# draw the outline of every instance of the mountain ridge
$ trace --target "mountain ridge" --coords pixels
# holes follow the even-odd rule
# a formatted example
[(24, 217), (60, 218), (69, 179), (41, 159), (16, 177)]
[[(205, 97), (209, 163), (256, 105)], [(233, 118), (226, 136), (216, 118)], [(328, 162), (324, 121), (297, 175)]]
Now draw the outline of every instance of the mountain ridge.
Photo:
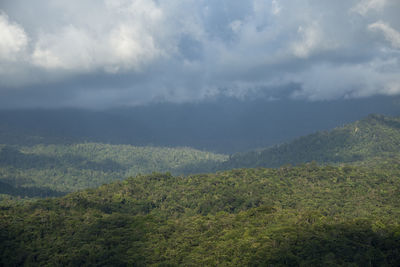
[(327, 131), (322, 131), (297, 138), (289, 142), (278, 145), (268, 148), (242, 153), (233, 154), (228, 161), (222, 164), (224, 169), (232, 168), (251, 167), (278, 167), (287, 164), (295, 165), (308, 162), (314, 161), (325, 164), (350, 163), (354, 163), (371, 160), (372, 158), (381, 157), (385, 158), (393, 156), (398, 156), (400, 149), (400, 117), (391, 117), (378, 114), (371, 114), (364, 119)]
[[(313, 161), (323, 164), (341, 164), (372, 165), (378, 162), (382, 163), (393, 159), (400, 158), (400, 117), (394, 117), (372, 114), (363, 119), (328, 131), (322, 131), (297, 138), (290, 142), (268, 148), (229, 156), (186, 148), (137, 147), (128, 145), (114, 145), (98, 143), (66, 144), (43, 144), (27, 146), (0, 145), (0, 181), (16, 188), (43, 187), (45, 192), (52, 190), (60, 192), (69, 192), (99, 185), (139, 174), (150, 173), (154, 171), (162, 172), (169, 171), (176, 175), (180, 174), (207, 173), (238, 168), (267, 167), (278, 168), (286, 164), (297, 165)], [(13, 194), (19, 191), (12, 189)]]
[[(216, 162), (225, 160), (227, 156), (188, 148), (146, 147), (137, 147), (129, 145), (113, 145), (98, 143), (81, 143), (83, 144), (57, 145), (44, 144), (29, 146), (22, 146), (0, 145), (0, 181), (14, 187), (27, 190), (41, 187), (47, 190), (51, 189), (60, 192), (69, 192), (97, 186), (117, 180), (121, 180), (129, 176), (134, 176), (141, 173), (146, 174), (154, 172), (170, 172), (174, 174), (180, 174), (192, 172), (197, 172), (202, 169), (214, 166)], [(13, 194), (18, 191), (12, 190)], [(37, 189), (32, 192), (39, 192)]]
[(217, 153), (230, 154), (274, 145), (320, 130), (327, 129), (365, 117), (371, 112), (392, 115), (399, 115), (399, 97), (389, 97), (377, 96), (372, 98), (339, 100), (327, 102), (312, 102), (305, 100), (296, 100), (284, 99), (272, 101), (263, 97), (255, 99), (216, 98), (196, 103), (175, 104), (169, 103), (154, 103), (149, 105), (101, 110), (94, 110), (67, 108), (61, 109), (37, 109), (15, 110), (0, 110), (0, 143), (5, 143), (13, 145), (34, 145), (43, 143), (48, 144), (67, 144), (93, 142), (115, 144), (127, 144), (135, 146), (147, 146), (190, 147)]
[[(21, 265), (62, 266), (68, 265), (115, 266), (217, 266), (396, 266), (400, 260), (400, 170), (399, 141), (400, 117), (388, 117), (380, 115), (370, 115), (362, 120), (326, 131), (298, 138), (291, 143), (243, 155), (245, 164), (257, 165), (272, 157), (276, 163), (286, 155), (300, 166), (283, 165), (278, 168), (243, 168), (206, 174), (173, 176), (169, 173), (154, 173), (147, 175), (139, 175), (59, 197), (19, 202), (4, 200), (0, 202), (0, 265), (11, 266)], [(56, 155), (68, 164), (75, 161), (67, 155), (74, 149), (83, 153), (99, 149), (105, 152), (97, 157), (87, 157), (92, 168), (104, 167), (103, 155), (115, 155), (115, 163), (129, 154), (120, 150), (125, 147), (102, 146), (92, 143), (64, 147), (60, 155), (59, 146), (24, 147), (18, 150), (8, 147), (4, 150), (15, 157), (8, 158), (12, 163), (20, 158), (40, 163), (41, 157), (28, 155), (33, 148), (50, 157)], [(234, 157), (224, 163), (207, 166), (213, 168), (227, 167)], [(11, 187), (15, 194), (22, 188)], [(30, 169), (29, 162), (20, 165)], [(320, 166), (315, 158), (324, 160)], [(31, 194), (33, 190), (22, 193)]]

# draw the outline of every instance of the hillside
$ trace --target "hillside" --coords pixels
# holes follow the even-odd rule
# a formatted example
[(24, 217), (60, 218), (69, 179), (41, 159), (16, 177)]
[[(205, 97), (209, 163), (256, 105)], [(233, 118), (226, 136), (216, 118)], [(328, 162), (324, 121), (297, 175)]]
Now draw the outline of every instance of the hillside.
[(226, 159), (226, 156), (187, 148), (138, 147), (127, 145), (113, 145), (98, 143), (82, 143), (84, 144), (56, 145), (48, 145), (20, 146), (0, 145), (0, 182), (5, 185), (0, 189), (0, 194), (7, 194), (17, 196), (56, 196), (63, 192), (69, 192), (96, 186), (139, 174), (168, 171), (175, 174), (192, 173), (197, 172)]
[(371, 115), (359, 121), (336, 128), (330, 131), (323, 131), (298, 138), (293, 141), (262, 150), (233, 154), (228, 161), (223, 163), (221, 168), (227, 169), (245, 167), (278, 167), (287, 164), (295, 165), (301, 163), (315, 161), (319, 163), (344, 163), (371, 162), (377, 158), (386, 159), (399, 156), (400, 146), (400, 117), (391, 117), (380, 115)]
[(379, 115), (371, 115), (361, 120), (329, 131), (319, 132), (296, 139), (290, 142), (262, 150), (234, 154), (228, 158), (227, 156), (188, 148), (137, 147), (129, 145), (113, 145), (100, 143), (62, 144), (8, 145), (0, 145), (0, 181), (3, 185), (0, 193), (16, 196), (57, 196), (65, 192), (70, 192), (97, 186), (127, 177), (154, 172), (170, 172), (177, 175), (182, 174), (204, 173), (246, 167), (277, 167), (288, 164), (296, 165), (302, 163), (314, 161), (323, 164), (351, 163), (360, 165), (369, 165), (394, 159), (399, 158), (400, 144), (400, 117), (390, 117)]
[(10, 205), (3, 203), (0, 212), (0, 265), (9, 266), (23, 265), (52, 266), (106, 266), (178, 266), (257, 266), (396, 266), (400, 260), (400, 179), (400, 161), (387, 167), (379, 166), (372, 168), (346, 166), (342, 167), (320, 167), (315, 164), (308, 164), (297, 167), (285, 167), (277, 169), (244, 169), (212, 174), (183, 177), (175, 177), (168, 174), (155, 174), (137, 177), (92, 189), (70, 194), (64, 197)]

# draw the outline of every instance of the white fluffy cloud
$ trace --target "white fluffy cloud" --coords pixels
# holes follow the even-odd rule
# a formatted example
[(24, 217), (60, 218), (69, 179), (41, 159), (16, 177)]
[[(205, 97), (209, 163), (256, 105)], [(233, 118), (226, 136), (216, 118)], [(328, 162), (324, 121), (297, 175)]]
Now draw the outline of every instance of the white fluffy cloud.
[[(60, 105), (113, 105), (142, 103), (157, 99), (172, 101), (191, 101), (222, 92), (237, 97), (262, 91), (265, 96), (271, 91), (275, 98), (277, 89), (295, 83), (291, 92), (285, 91), (286, 96), (314, 99), (331, 99), (343, 97), (359, 97), (377, 94), (399, 94), (400, 48), (400, 4), (395, 0), (353, 0), (349, 1), (305, 0), (286, 1), (276, 0), (252, 0), (248, 1), (230, 0), (215, 1), (197, 0), (107, 0), (65, 1), (38, 0), (31, 4), (21, 0), (4, 0), (1, 6), (0, 21), (0, 98), (5, 99), (12, 94), (43, 95), (44, 100), (50, 87), (61, 95)], [(32, 106), (44, 104), (39, 104), (32, 101)]]
[(5, 61), (15, 61), (20, 59), (26, 48), (28, 43), (28, 38), (23, 28), (19, 25), (15, 23), (10, 22), (8, 16), (4, 13), (0, 11), (0, 60)]
[(324, 50), (334, 50), (336, 47), (336, 43), (334, 40), (330, 40), (330, 36), (325, 36), (324, 32), (318, 24), (318, 22), (314, 22), (307, 26), (299, 26), (297, 32), (299, 36), (299, 40), (293, 43), (292, 48), (294, 55), (300, 58), (305, 58), (309, 57), (313, 53), (317, 53)]
[(138, 70), (144, 64), (163, 54), (162, 53), (162, 48), (157, 47), (155, 30), (162, 22), (162, 10), (155, 5), (152, 1), (141, 1), (106, 1), (102, 13), (107, 15), (110, 20), (101, 20), (93, 22), (96, 25), (81, 25), (74, 23), (63, 26), (55, 32), (47, 33), (40, 33), (37, 39), (32, 55), (32, 61), (34, 65), (48, 69), (62, 69), (79, 72), (85, 72), (100, 69), (113, 73), (129, 69)]

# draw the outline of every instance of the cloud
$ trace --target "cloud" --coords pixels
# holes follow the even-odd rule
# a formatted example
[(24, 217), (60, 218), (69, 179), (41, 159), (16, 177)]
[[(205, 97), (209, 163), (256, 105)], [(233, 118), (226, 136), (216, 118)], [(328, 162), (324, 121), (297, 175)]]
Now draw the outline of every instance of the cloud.
[(282, 8), (278, 0), (272, 0), (272, 6), (271, 10), (274, 15), (278, 15), (280, 12)]
[(372, 31), (381, 31), (383, 34), (386, 40), (390, 42), (393, 48), (398, 49), (400, 49), (400, 32), (399, 32), (394, 29), (389, 25), (381, 21), (378, 21), (368, 26), (368, 29)]
[(327, 100), (341, 98), (355, 98), (372, 96), (376, 94), (391, 95), (395, 95), (400, 93), (400, 76), (398, 75), (399, 61), (395, 59), (388, 59), (386, 60), (373, 60), (367, 65), (360, 64), (354, 65), (335, 65), (319, 64), (314, 66), (309, 70), (303, 73), (298, 74), (292, 79), (303, 85), (300, 89), (293, 92), (292, 97), (296, 97), (307, 98), (313, 100)]
[(156, 47), (154, 28), (159, 24), (162, 17), (162, 11), (151, 1), (107, 1), (104, 7), (104, 11), (113, 21), (112, 25), (108, 25), (102, 21), (95, 21), (101, 24), (96, 27), (83, 27), (80, 25), (69, 24), (62, 27), (56, 32), (40, 34), (37, 40), (32, 56), (33, 64), (46, 69), (62, 69), (73, 71), (84, 72), (99, 69), (114, 73), (123, 70), (129, 69), (138, 70), (141, 66), (162, 54), (161, 48)]
[(365, 0), (361, 1), (355, 6), (350, 11), (357, 12), (360, 14), (365, 16), (368, 12), (373, 11), (382, 11), (383, 8), (388, 4), (389, 0)]
[(222, 93), (232, 96), (261, 95), (274, 98), (281, 97), (304, 98), (313, 100), (361, 97), (377, 94), (399, 94), (400, 20), (400, 3), (395, 0), (362, 0), (340, 1), (295, 0), (291, 2), (276, 0), (252, 0), (248, 1), (230, 0), (215, 1), (197, 0), (109, 0), (65, 1), (37, 0), (34, 4), (21, 0), (3, 0), (0, 9), (0, 103), (1, 107), (34, 106), (65, 106), (100, 107), (141, 104), (153, 101), (171, 101), (176, 102), (195, 101)]
[(332, 50), (336, 48), (335, 41), (329, 40), (329, 36), (324, 36), (323, 30), (318, 26), (318, 22), (313, 22), (312, 24), (305, 27), (299, 26), (297, 31), (300, 40), (294, 42), (292, 45), (293, 54), (300, 58), (307, 58), (313, 53), (319, 52), (323, 50)]
[(0, 61), (15, 61), (21, 58), (28, 44), (28, 38), (23, 28), (19, 25), (15, 23), (10, 22), (8, 16), (4, 12), (0, 12)]

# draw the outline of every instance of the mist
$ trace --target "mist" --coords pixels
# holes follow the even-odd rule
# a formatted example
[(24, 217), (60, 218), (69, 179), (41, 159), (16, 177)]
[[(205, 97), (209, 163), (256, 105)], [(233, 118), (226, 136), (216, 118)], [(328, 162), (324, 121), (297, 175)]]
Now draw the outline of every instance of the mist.
[(99, 111), (80, 109), (20, 109), (0, 111), (0, 136), (4, 143), (32, 145), (38, 143), (58, 144), (63, 143), (99, 142), (115, 144), (128, 144), (140, 146), (192, 147), (203, 150), (222, 153), (234, 153), (276, 145), (316, 131), (328, 130), (362, 118), (372, 113), (378, 113), (388, 115), (400, 115), (400, 97), (374, 97), (359, 99), (311, 102), (306, 100), (278, 100), (272, 101), (266, 98), (239, 100), (235, 98), (220, 97), (196, 103), (173, 104), (163, 102), (134, 107), (116, 108)]

